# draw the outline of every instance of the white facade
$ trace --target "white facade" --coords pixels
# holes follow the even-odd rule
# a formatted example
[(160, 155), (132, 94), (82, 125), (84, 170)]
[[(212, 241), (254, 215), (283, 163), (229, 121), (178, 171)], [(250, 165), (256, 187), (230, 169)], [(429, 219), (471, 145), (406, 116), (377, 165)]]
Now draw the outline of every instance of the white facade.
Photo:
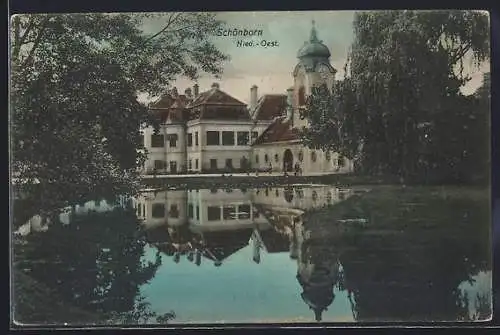
[(145, 192), (135, 199), (133, 205), (139, 219), (143, 220), (145, 226), (149, 228), (165, 225), (176, 226), (188, 224), (190, 229), (199, 231), (208, 230), (221, 230), (259, 226), (266, 227), (269, 223), (265, 217), (258, 211), (256, 206), (266, 206), (267, 208), (288, 209), (297, 214), (309, 209), (320, 208), (326, 205), (333, 205), (342, 201), (353, 195), (354, 191), (350, 189), (344, 189), (328, 185), (311, 187), (310, 185), (303, 185), (297, 184), (295, 185), (244, 190), (234, 189), (169, 190), (154, 192)]
[[(186, 89), (186, 96), (175, 95), (172, 101), (183, 96), (182, 103), (175, 102), (170, 105), (177, 112), (182, 109), (188, 110), (192, 117), (185, 118), (181, 123), (177, 115), (173, 123), (168, 117), (161, 127), (159, 137), (165, 144), (153, 146), (154, 131), (150, 128), (144, 129), (145, 146), (149, 154), (144, 169), (144, 173), (183, 173), (190, 172), (219, 173), (223, 171), (243, 172), (247, 169), (294, 173), (296, 169), (301, 171), (301, 175), (347, 173), (353, 172), (354, 168), (353, 162), (333, 152), (309, 149), (301, 144), (295, 130), (308, 126), (307, 121), (301, 119), (300, 114), (305, 105), (306, 97), (312, 93), (313, 87), (325, 84), (331, 90), (334, 86), (336, 70), (330, 65), (330, 51), (317, 37), (314, 26), (310, 38), (299, 51), (298, 56), (299, 60), (293, 72), (293, 85), (282, 95), (265, 95), (259, 99), (257, 86), (253, 85), (250, 89), (250, 103), (248, 107), (220, 90), (218, 84), (212, 85), (212, 89), (199, 95), (196, 84), (194, 99)], [(241, 134), (246, 134), (248, 141), (239, 141)], [(237, 114), (243, 109), (245, 110), (245, 118)], [(173, 147), (171, 136), (175, 136), (177, 140)], [(168, 111), (170, 107), (154, 108)], [(202, 117), (206, 111), (211, 117)], [(250, 165), (243, 166), (243, 161)], [(264, 134), (270, 135), (266, 140)], [(263, 99), (267, 96), (273, 99)]]
[(144, 173), (150, 173), (155, 170), (161, 173), (176, 173), (185, 169), (186, 161), (186, 139), (184, 125), (177, 123), (167, 123), (160, 126), (159, 132), (155, 135), (153, 127), (146, 127), (142, 129), (144, 141), (144, 145), (148, 153), (144, 168)]
[(252, 159), (252, 164), (255, 168), (264, 169), (271, 163), (272, 171), (277, 172), (282, 172), (285, 161), (290, 161), (293, 167), (298, 162), (303, 175), (319, 173), (348, 173), (353, 171), (353, 161), (340, 156), (334, 152), (325, 152), (321, 150), (316, 150), (308, 148), (297, 142), (275, 142), (275, 143), (259, 145), (253, 148)]
[[(242, 169), (242, 158), (250, 162), (252, 132), (256, 132), (258, 137), (263, 131), (265, 126), (255, 127), (252, 121), (240, 121), (196, 120), (187, 123), (187, 137), (192, 136), (192, 145), (187, 147), (188, 170), (197, 172), (208, 170), (225, 169), (228, 165), (236, 169)], [(208, 138), (209, 136), (208, 132), (217, 133), (218, 140), (218, 144), (210, 143)], [(226, 134), (232, 135), (232, 139), (228, 142), (224, 141)], [(247, 140), (239, 141), (242, 136), (246, 136)]]

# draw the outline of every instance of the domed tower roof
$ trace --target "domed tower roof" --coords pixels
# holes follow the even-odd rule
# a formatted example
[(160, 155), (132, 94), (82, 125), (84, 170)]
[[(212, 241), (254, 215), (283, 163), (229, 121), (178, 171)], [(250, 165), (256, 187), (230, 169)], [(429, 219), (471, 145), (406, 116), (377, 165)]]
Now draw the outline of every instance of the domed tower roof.
[(321, 40), (319, 40), (317, 36), (317, 32), (315, 26), (315, 22), (313, 19), (312, 23), (312, 27), (310, 35), (309, 41), (304, 42), (304, 44), (298, 52), (297, 57), (301, 59), (306, 57), (325, 58), (329, 58), (331, 55), (329, 50), (327, 46), (323, 44)]
[(328, 289), (309, 289), (302, 292), (301, 296), (304, 302), (308, 305), (310, 309), (314, 311), (316, 321), (319, 322), (322, 320), (322, 313), (327, 310), (329, 305), (333, 302), (335, 296), (332, 288)]

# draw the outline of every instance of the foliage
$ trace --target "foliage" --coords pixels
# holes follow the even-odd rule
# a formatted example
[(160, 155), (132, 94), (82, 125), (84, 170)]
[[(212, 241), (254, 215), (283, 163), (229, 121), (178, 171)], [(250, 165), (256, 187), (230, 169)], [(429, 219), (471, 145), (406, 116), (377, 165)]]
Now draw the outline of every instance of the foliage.
[[(471, 79), (464, 69), (464, 61), (469, 57), (476, 67), (489, 58), (489, 24), (487, 15), (474, 11), (403, 11), (360, 12), (355, 15), (354, 24), (355, 37), (346, 66), (346, 79), (336, 83), (332, 93), (324, 87), (316, 90), (308, 100), (305, 115), (310, 121), (311, 129), (304, 131), (303, 138), (307, 145), (336, 150), (351, 158), (356, 157), (364, 173), (386, 173), (403, 177), (434, 181), (449, 177), (454, 180), (461, 180), (469, 175), (486, 175), (485, 170), (474, 168), (472, 161), (487, 161), (487, 153), (477, 149), (484, 145), (484, 138), (474, 138), (475, 142), (467, 141), (467, 136), (477, 133), (485, 135), (488, 131), (485, 108), (478, 108), (476, 97), (464, 97), (459, 89)], [(464, 141), (470, 147), (464, 148)]]
[[(347, 201), (326, 212), (324, 216), (364, 217), (368, 219), (368, 224), (364, 229), (350, 230), (342, 240), (340, 261), (344, 270), (344, 286), (354, 294), (357, 321), (451, 321), (469, 318), (484, 319), (491, 315), (491, 292), (489, 287), (478, 287), (487, 290), (471, 305), (474, 297), (465, 295), (460, 288), (461, 284), (470, 281), (481, 272), (491, 272), (492, 263), (491, 252), (490, 234), (489, 218), (490, 214), (488, 197), (485, 193), (463, 188), (449, 189), (422, 187), (411, 187), (404, 189), (376, 189), (353, 202)], [(469, 316), (469, 305), (474, 315)]]
[[(61, 207), (65, 202), (105, 191), (132, 193), (136, 188), (137, 167), (141, 167), (145, 157), (141, 142), (139, 125), (144, 122), (157, 124), (148, 114), (146, 106), (137, 100), (138, 94), (157, 95), (168, 86), (170, 82), (180, 76), (196, 79), (202, 71), (220, 75), (223, 61), (227, 59), (210, 41), (209, 36), (221, 23), (210, 13), (175, 13), (157, 15), (147, 14), (34, 14), (13, 16), (11, 24), (11, 129), (12, 169), (27, 195), (35, 198), (40, 207), (50, 209)], [(152, 36), (143, 30), (145, 19), (165, 20), (164, 28)]]
[[(83, 310), (99, 317), (95, 322), (124, 320), (129, 323), (141, 323), (155, 315), (144, 302), (140, 295), (140, 286), (150, 281), (161, 264), (159, 252), (153, 261), (146, 262), (142, 260), (147, 239), (140, 230), (134, 211), (130, 209), (125, 210), (118, 208), (108, 213), (92, 213), (74, 217), (69, 225), (53, 224), (47, 232), (35, 233), (27, 236), (23, 243), (16, 243), (14, 249), (14, 266), (17, 271), (26, 273), (37, 282), (54, 290), (66, 305)], [(32, 322), (56, 323), (60, 320), (30, 320), (31, 315), (19, 315), (18, 322)], [(50, 309), (50, 306), (37, 305), (36, 309), (39, 313), (44, 309)]]

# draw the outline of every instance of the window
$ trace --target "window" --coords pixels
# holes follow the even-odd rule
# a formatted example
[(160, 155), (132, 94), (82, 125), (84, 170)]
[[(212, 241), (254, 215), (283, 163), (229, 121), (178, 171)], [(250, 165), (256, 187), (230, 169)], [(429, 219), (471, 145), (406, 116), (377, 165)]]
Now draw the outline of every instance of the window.
[(169, 137), (169, 145), (172, 149), (173, 148), (177, 146), (178, 136), (177, 134), (170, 134)]
[(301, 150), (298, 155), (298, 158), (301, 163), (303, 160), (303, 153)]
[(139, 143), (140, 145), (145, 146), (145, 139), (144, 135), (140, 134), (142, 135), (139, 135)]
[(198, 170), (199, 166), (199, 160), (197, 159), (195, 159), (195, 169)]
[(249, 143), (249, 132), (237, 132), (237, 144), (240, 145), (248, 145)]
[(214, 170), (217, 169), (217, 159), (210, 159), (210, 169)]
[(312, 193), (312, 200), (315, 202), (317, 199), (317, 193), (318, 192), (314, 191)]
[(269, 161), (269, 158), (267, 154), (265, 154), (264, 159), (266, 163)]
[(294, 195), (294, 189), (291, 187), (285, 187), (283, 192), (284, 198), (287, 203), (291, 203), (293, 201)]
[(277, 154), (275, 154), (274, 159), (275, 157), (275, 162), (278, 163), (279, 161), (279, 155)]
[(170, 172), (173, 173), (177, 173), (177, 162), (175, 161), (171, 161), (169, 162), (170, 166)]
[(163, 218), (165, 215), (165, 208), (164, 204), (158, 203), (152, 205), (152, 217), (155, 218)]
[(154, 169), (159, 170), (160, 170), (164, 169), (165, 165), (165, 162), (161, 160), (155, 160), (154, 163)]
[(176, 204), (172, 204), (170, 207), (169, 216), (172, 218), (179, 218), (179, 212), (178, 208)]
[(312, 162), (316, 162), (316, 157), (317, 159), (315, 151), (312, 151), (311, 154), (311, 160)]
[(301, 106), (305, 105), (305, 100), (306, 102), (305, 95), (305, 89), (302, 85), (299, 89), (298, 94), (298, 105)]
[(235, 213), (235, 208), (232, 206), (227, 206), (223, 207), (223, 219), (226, 220), (230, 220), (236, 218), (234, 217)]
[(137, 215), (140, 216), (142, 215), (142, 204), (140, 203), (138, 203), (137, 208)]
[(200, 207), (196, 206), (196, 220), (199, 220), (199, 208)]
[(338, 159), (338, 163), (337, 163), (339, 167), (343, 167), (345, 166), (345, 162), (343, 157), (339, 157)]
[(194, 208), (193, 204), (188, 204), (188, 217), (191, 219), (193, 219), (194, 215)]
[(222, 145), (235, 145), (234, 132), (230, 131), (223, 131), (222, 134)]
[(207, 209), (208, 222), (209, 221), (216, 221), (221, 219), (221, 214), (220, 207), (216, 206), (209, 206)]
[(329, 161), (331, 160), (331, 155), (330, 151), (326, 151), (325, 156), (326, 160)]
[(241, 205), (238, 207), (239, 217), (237, 218), (242, 219), (246, 219), (250, 217), (250, 213), (251, 209), (250, 205)]
[(226, 160), (225, 164), (226, 168), (232, 169), (233, 168), (232, 159), (226, 159)]
[(279, 191), (277, 188), (275, 191), (275, 196), (278, 197), (279, 197)]
[(198, 146), (199, 145), (198, 136), (198, 132), (195, 132), (195, 146)]
[(219, 132), (215, 131), (208, 131), (206, 132), (207, 140), (207, 145), (220, 145), (219, 136)]
[(327, 202), (329, 205), (332, 201), (332, 193), (329, 191), (328, 190), (326, 197)]
[(192, 160), (189, 160), (188, 163), (188, 170), (192, 170)]
[(188, 147), (192, 147), (193, 137), (191, 133), (188, 133), (187, 136), (187, 143), (188, 141), (187, 145)]
[(259, 161), (259, 155), (255, 155), (255, 161), (258, 165)]
[(162, 135), (157, 135), (153, 134), (152, 136), (151, 134), (151, 147), (164, 147), (164, 136)]
[(258, 132), (254, 131), (251, 133), (252, 142), (256, 140), (258, 137)]

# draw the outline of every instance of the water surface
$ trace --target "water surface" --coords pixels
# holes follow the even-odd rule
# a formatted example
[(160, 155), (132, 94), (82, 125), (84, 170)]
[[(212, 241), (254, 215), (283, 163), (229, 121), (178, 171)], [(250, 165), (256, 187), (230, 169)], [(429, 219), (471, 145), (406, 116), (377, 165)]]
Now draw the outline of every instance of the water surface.
[[(18, 285), (15, 318), (22, 323), (150, 323), (220, 323), (411, 321), (447, 321), (487, 319), (491, 313), (491, 274), (490, 207), (486, 190), (454, 187), (401, 187), (341, 188), (325, 185), (288, 185), (268, 188), (243, 189), (160, 190), (142, 193), (139, 197), (110, 203), (103, 200), (74, 207), (59, 217), (60, 221), (42, 229), (20, 229), (21, 235), (15, 238), (14, 263), (17, 275), (13, 279)], [(33, 285), (42, 292), (35, 302), (30, 297)]]

